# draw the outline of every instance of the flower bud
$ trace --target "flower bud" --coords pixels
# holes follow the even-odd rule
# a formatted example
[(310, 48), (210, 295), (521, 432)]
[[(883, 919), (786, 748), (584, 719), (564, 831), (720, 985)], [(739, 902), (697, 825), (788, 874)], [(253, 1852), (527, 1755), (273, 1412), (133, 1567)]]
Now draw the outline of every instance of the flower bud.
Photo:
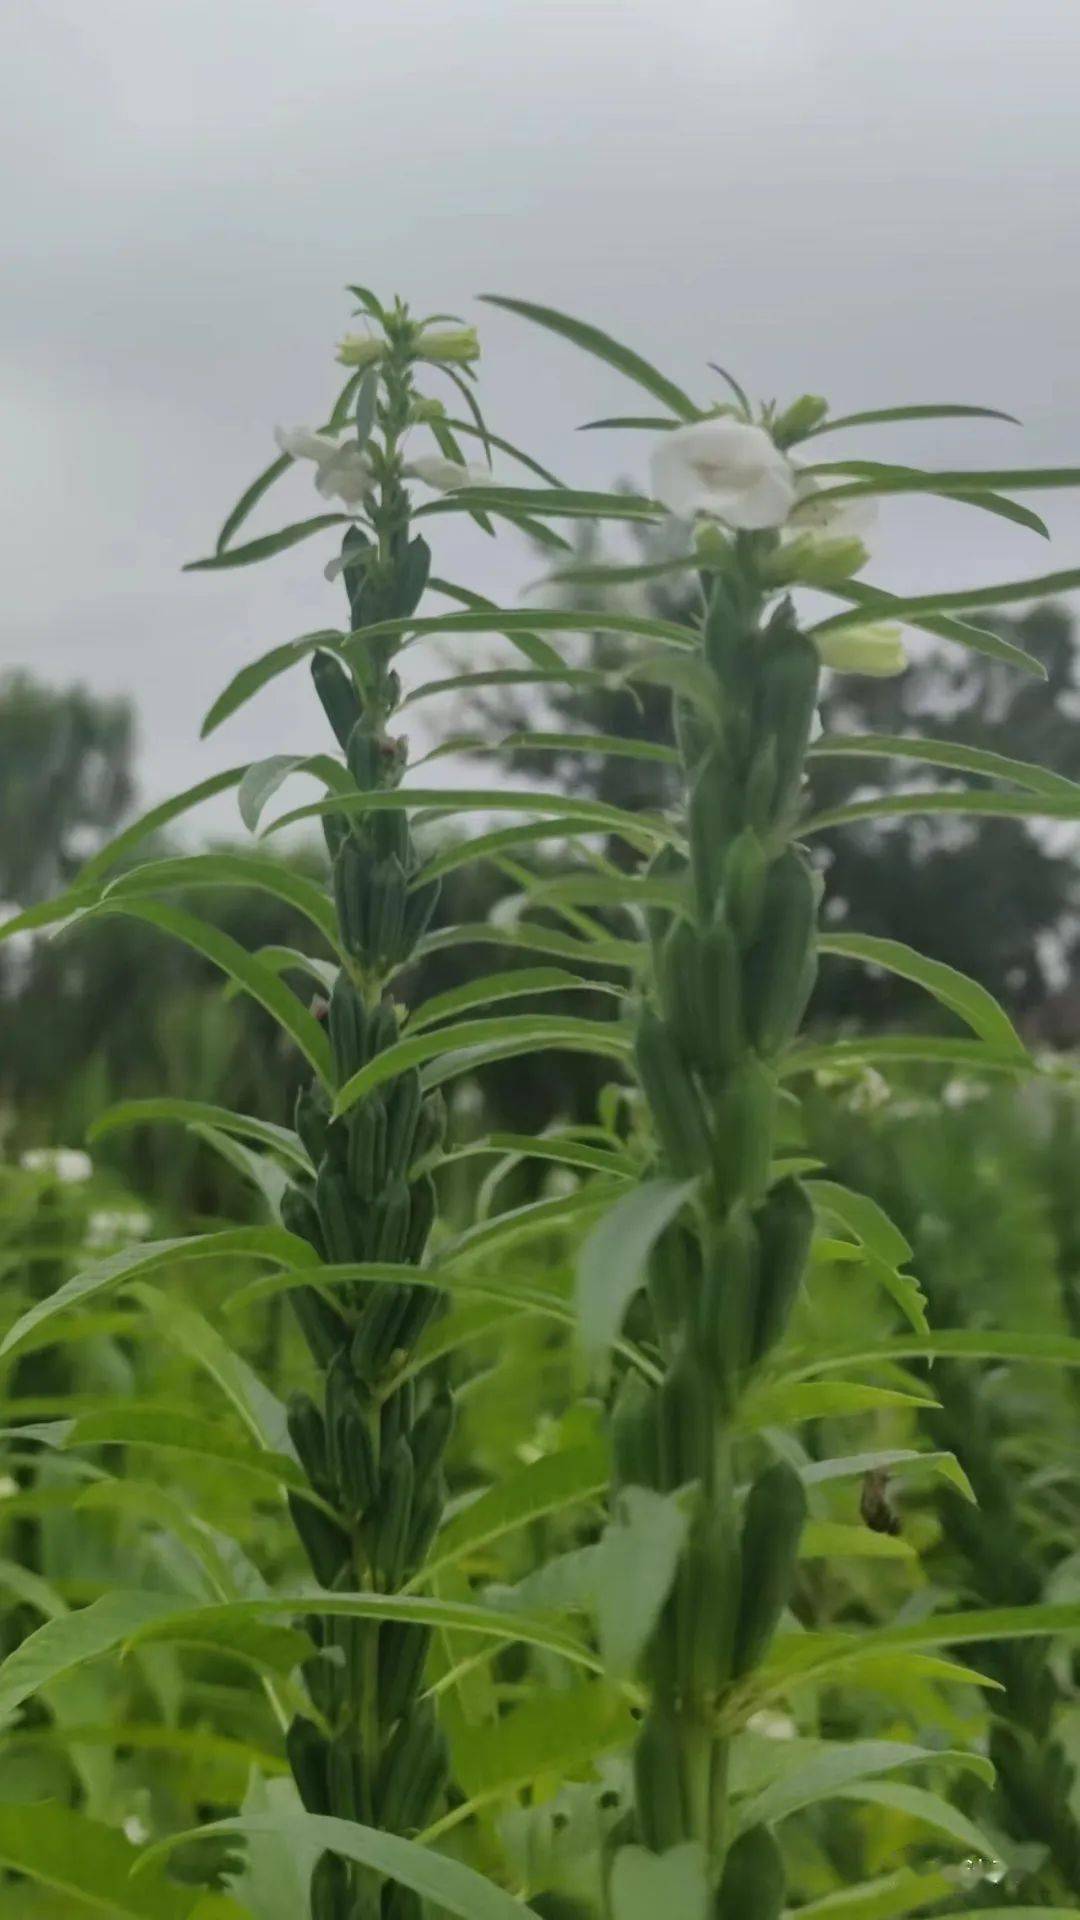
[(346, 335), (338, 345), (337, 358), (341, 364), (356, 368), (368, 368), (379, 363), (385, 357), (386, 347), (384, 342), (366, 334)]
[(835, 629), (825, 633), (812, 635), (823, 665), (837, 671), (858, 673), (875, 677), (891, 677), (904, 671), (908, 663), (900, 629), (887, 623), (880, 622)]
[(773, 434), (779, 444), (786, 445), (808, 434), (821, 424), (828, 412), (828, 403), (822, 396), (806, 394), (801, 396), (782, 414), (773, 423)]
[(761, 565), (761, 577), (772, 586), (784, 586), (798, 584), (824, 588), (849, 579), (868, 563), (869, 553), (863, 542), (854, 536), (822, 538), (807, 532), (785, 543), (764, 559)]
[(409, 411), (410, 423), (420, 424), (445, 418), (446, 409), (441, 401), (435, 397), (418, 395), (411, 403)]
[(480, 347), (476, 330), (470, 326), (454, 329), (438, 330), (424, 333), (420, 339), (418, 357), (429, 362), (442, 363), (470, 364), (479, 357)]

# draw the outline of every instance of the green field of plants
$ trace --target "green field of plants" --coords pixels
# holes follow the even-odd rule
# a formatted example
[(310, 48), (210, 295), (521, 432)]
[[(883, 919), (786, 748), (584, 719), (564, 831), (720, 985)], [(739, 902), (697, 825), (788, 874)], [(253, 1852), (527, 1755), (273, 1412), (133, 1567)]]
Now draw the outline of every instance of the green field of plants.
[[(886, 1920), (905, 1915), (1061, 1920), (1080, 1911), (1080, 1043), (1076, 634), (1060, 603), (1080, 569), (1046, 564), (1035, 495), (1080, 487), (1079, 468), (979, 462), (983, 407), (937, 402), (847, 413), (813, 394), (759, 402), (719, 368), (684, 386), (594, 325), (526, 300), (488, 297), (519, 325), (520, 379), (574, 351), (625, 378), (630, 414), (588, 423), (640, 464), (642, 490), (579, 488), (488, 423), (475, 327), (355, 288), (337, 392), (314, 427), (289, 428), (192, 573), (326, 567), (341, 604), (339, 627), (267, 633), (229, 685), (205, 689), (222, 771), (140, 812), (127, 708), (13, 675), (0, 689), (0, 1912), (17, 1920)], [(913, 494), (943, 515), (988, 514), (1023, 530), (1036, 557), (1024, 577), (900, 594), (873, 583), (874, 517)], [(325, 746), (233, 765), (229, 722), (286, 673)], [(543, 584), (517, 605), (444, 573), (448, 515), (518, 549)], [(971, 433), (971, 465), (925, 470), (875, 458), (877, 428), (941, 418)], [(281, 526), (274, 489), (295, 468), (318, 489), (309, 517)], [(202, 832), (199, 806), (235, 796), (232, 835)]]

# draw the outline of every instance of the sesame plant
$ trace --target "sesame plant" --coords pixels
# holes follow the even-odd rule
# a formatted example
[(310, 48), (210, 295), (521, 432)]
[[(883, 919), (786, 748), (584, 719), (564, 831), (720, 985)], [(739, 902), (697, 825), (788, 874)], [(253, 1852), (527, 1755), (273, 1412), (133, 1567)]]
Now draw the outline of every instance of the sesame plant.
[[(476, 334), (447, 315), (422, 320), (355, 287), (365, 328), (341, 346), (349, 377), (323, 428), (280, 432), (279, 457), (245, 492), (200, 571), (244, 567), (332, 532), (348, 623), (279, 644), (240, 672), (209, 711), (210, 732), (276, 676), (307, 662), (333, 747), (225, 769), (129, 828), (88, 863), (66, 894), (9, 922), (4, 934), (127, 914), (189, 944), (271, 1013), (292, 1045), (277, 1119), (176, 1099), (128, 1102), (98, 1124), (182, 1123), (245, 1174), (265, 1217), (110, 1252), (19, 1314), (0, 1347), (11, 1361), (111, 1294), (163, 1318), (224, 1402), (220, 1420), (174, 1407), (101, 1404), (84, 1445), (107, 1476), (125, 1445), (188, 1452), (267, 1483), (296, 1550), (260, 1565), (213, 1540), (200, 1593), (159, 1578), (49, 1618), (0, 1664), (0, 1712), (40, 1715), (63, 1677), (123, 1653), (242, 1663), (261, 1689), (293, 1786), (257, 1766), (243, 1806), (182, 1835), (167, 1818), (132, 1840), (75, 1805), (26, 1805), (0, 1827), (0, 1862), (34, 1880), (145, 1920), (428, 1920), (578, 1913), (610, 1919), (763, 1920), (998, 1908), (1008, 1862), (947, 1796), (952, 1780), (991, 1774), (977, 1704), (956, 1741), (957, 1709), (985, 1677), (946, 1651), (1077, 1632), (1075, 1601), (907, 1612), (893, 1585), (819, 1609), (806, 1563), (902, 1559), (885, 1515), (855, 1491), (893, 1471), (934, 1472), (969, 1491), (951, 1452), (885, 1443), (933, 1395), (909, 1367), (917, 1360), (1080, 1362), (1080, 1342), (1027, 1330), (931, 1329), (906, 1240), (878, 1205), (826, 1176), (804, 1144), (799, 1094), (812, 1080), (899, 1060), (1020, 1079), (1038, 1070), (1005, 1014), (977, 983), (900, 945), (823, 924), (813, 835), (847, 820), (935, 813), (1076, 817), (1080, 787), (1048, 771), (944, 740), (813, 735), (822, 669), (893, 674), (905, 666), (901, 623), (1029, 672), (1038, 662), (961, 614), (1080, 580), (1080, 573), (910, 598), (866, 584), (863, 533), (875, 497), (917, 491), (1045, 531), (1011, 491), (1080, 483), (1076, 470), (936, 471), (814, 457), (809, 444), (831, 431), (986, 410), (933, 404), (834, 417), (821, 399), (754, 408), (737, 385), (705, 405), (599, 330), (525, 301), (494, 301), (584, 348), (646, 390), (662, 412), (605, 422), (654, 435), (651, 494), (575, 491), (488, 428), (473, 393)], [(666, 689), (674, 714), (674, 804), (639, 812), (550, 789), (440, 784), (409, 758), (401, 714), (441, 693), (600, 684)], [(611, 607), (505, 608), (431, 571), (430, 524), (451, 513), (547, 546), (565, 583), (608, 589), (666, 572), (687, 584), (690, 619), (668, 620)], [(580, 1051), (609, 1061), (613, 1078), (594, 1125), (444, 1144), (443, 1088), (491, 1063), (548, 1049)], [(967, 1031), (835, 1039), (802, 1031), (819, 958), (834, 955), (892, 970), (925, 989)], [(257, 851), (129, 861), (143, 837), (209, 795), (233, 788), (252, 832), (317, 821), (326, 841), (329, 888)], [(526, 1395), (517, 1445), (475, 1446), (452, 1501), (444, 1468), (456, 1407), (493, 1409), (476, 1356), (534, 1373), (554, 1351), (549, 1409)], [(316, 947), (248, 951), (169, 897), (206, 885), (260, 887), (305, 915)], [(889, 1882), (823, 1879), (822, 1809), (835, 1803), (903, 1818), (911, 1852)], [(802, 779), (811, 749), (968, 776), (808, 814)], [(516, 915), (458, 928), (438, 923), (440, 879), (473, 858), (496, 859), (520, 884)], [(592, 520), (657, 527), (671, 544), (657, 562), (575, 567), (560, 526)], [(249, 1358), (237, 1329), (285, 1297), (299, 1328), (285, 1403)], [(327, 511), (249, 540), (236, 537), (272, 487), (297, 464), (310, 466)], [(411, 994), (411, 963), (450, 944), (514, 959), (425, 1004)], [(513, 662), (416, 680), (413, 643), (439, 635), (509, 645)], [(495, 1160), (464, 1230), (438, 1218), (441, 1168), (485, 1153)], [(226, 1277), (221, 1307), (170, 1314), (168, 1287), (204, 1262)], [(524, 1160), (556, 1169), (555, 1190), (502, 1207), (497, 1178)], [(840, 1456), (804, 1444), (820, 1421), (868, 1420), (870, 1443)], [(872, 1733), (830, 1738), (821, 1700), (854, 1697)], [(622, 665), (577, 667), (574, 644), (600, 631), (626, 646)], [(573, 839), (581, 853), (565, 879), (529, 868), (530, 850)], [(839, 1281), (854, 1303), (837, 1325), (814, 1318), (814, 1290)], [(649, 743), (568, 734), (564, 750), (645, 756)], [(314, 778), (321, 795), (263, 822), (286, 780)], [(542, 1009), (587, 987), (611, 1005), (608, 1019)], [(868, 1704), (892, 1693), (914, 1737), (898, 1739)], [(450, 840), (445, 823), (478, 815), (510, 821)], [(495, 455), (529, 470), (522, 487), (495, 478)], [(822, 619), (803, 608), (805, 589), (841, 602)], [(433, 376), (454, 387), (455, 412), (428, 390)], [(957, 1873), (956, 1848), (991, 1872)], [(457, 610), (421, 612), (430, 592)]]

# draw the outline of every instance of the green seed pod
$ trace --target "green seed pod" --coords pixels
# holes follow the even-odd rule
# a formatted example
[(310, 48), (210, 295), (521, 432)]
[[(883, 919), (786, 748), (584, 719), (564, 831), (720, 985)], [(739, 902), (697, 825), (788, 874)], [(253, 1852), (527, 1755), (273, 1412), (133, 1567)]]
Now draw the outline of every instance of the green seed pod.
[(411, 1289), (385, 1283), (370, 1289), (350, 1348), (352, 1364), (362, 1381), (374, 1383), (380, 1379), (395, 1348), (397, 1332), (408, 1304), (408, 1295)]
[(354, 1729), (347, 1728), (337, 1734), (328, 1747), (326, 1764), (327, 1790), (331, 1804), (329, 1810), (338, 1818), (361, 1822), (366, 1818), (367, 1776), (363, 1753), (358, 1735)]
[(368, 918), (372, 879), (375, 863), (372, 853), (351, 835), (342, 844), (333, 865), (333, 883), (335, 902), (342, 939), (347, 952), (363, 962), (369, 945)]
[(754, 1044), (764, 1056), (774, 1056), (789, 1042), (799, 1027), (813, 981), (807, 970), (813, 955), (819, 887), (804, 858), (790, 847), (773, 865), (767, 879), (758, 937), (748, 954), (745, 975), (747, 1023)]
[(294, 1109), (294, 1125), (302, 1143), (312, 1160), (316, 1164), (326, 1150), (327, 1130), (330, 1114), (330, 1098), (321, 1081), (313, 1080), (298, 1091)]
[(695, 1351), (718, 1396), (721, 1408), (728, 1412), (733, 1405), (751, 1352), (758, 1285), (760, 1250), (755, 1224), (746, 1203), (737, 1203), (730, 1211), (713, 1244), (705, 1253), (701, 1284), (697, 1298)]
[(647, 1269), (647, 1289), (659, 1332), (669, 1342), (685, 1327), (701, 1285), (701, 1260), (697, 1238), (678, 1220), (666, 1227), (650, 1251)]
[(346, 744), (347, 764), (351, 775), (358, 789), (363, 792), (375, 791), (381, 786), (383, 761), (382, 743), (373, 730), (370, 722), (366, 719), (360, 721), (351, 731)]
[(765, 895), (765, 887), (769, 864), (762, 840), (752, 827), (746, 827), (732, 841), (724, 861), (722, 898), (726, 915), (740, 947), (744, 948), (752, 944), (757, 934)]
[(744, 803), (745, 816), (750, 828), (763, 835), (767, 832), (773, 817), (778, 778), (777, 746), (774, 738), (768, 737), (760, 741), (754, 754), (747, 774)]
[(777, 1087), (774, 1075), (763, 1062), (751, 1055), (731, 1072), (712, 1096), (713, 1150), (713, 1175), (720, 1195), (729, 1204), (741, 1197), (753, 1203), (766, 1189), (771, 1166)]
[(362, 714), (362, 704), (356, 684), (337, 656), (326, 651), (319, 650), (313, 653), (310, 670), (316, 692), (340, 747), (346, 749), (352, 732)]
[[(682, 855), (672, 845), (664, 844), (650, 859), (645, 866), (644, 875), (647, 879), (683, 881), (685, 877), (685, 863)], [(673, 909), (659, 904), (645, 907), (645, 918), (650, 940), (656, 948), (664, 936), (672, 918)]]
[(739, 1677), (756, 1665), (772, 1638), (790, 1594), (799, 1542), (806, 1519), (806, 1495), (799, 1475), (787, 1462), (778, 1462), (756, 1478), (747, 1497), (742, 1530), (742, 1591), (737, 1626), (733, 1672)]
[(352, 1920), (351, 1877), (348, 1865), (339, 1855), (324, 1852), (319, 1858), (313, 1872), (310, 1886), (311, 1920)]
[(628, 1371), (624, 1376), (612, 1411), (611, 1432), (615, 1482), (618, 1486), (637, 1485), (658, 1489), (661, 1485), (657, 1392), (635, 1371)]
[(378, 1574), (389, 1591), (395, 1591), (402, 1583), (408, 1536), (413, 1507), (414, 1471), (413, 1458), (406, 1440), (401, 1438), (385, 1460), (380, 1479), (373, 1549), (373, 1561)]
[(322, 1416), (310, 1394), (296, 1390), (290, 1395), (287, 1408), (287, 1422), (289, 1434), (305, 1472), (314, 1490), (327, 1500), (333, 1501), (333, 1483), (331, 1479), (328, 1459), (326, 1430)]
[(410, 1178), (417, 1178), (441, 1157), (447, 1123), (447, 1109), (445, 1099), (440, 1090), (436, 1089), (423, 1100), (413, 1137), (409, 1173)]
[(696, 1030), (696, 1011), (698, 940), (697, 929), (681, 916), (672, 921), (659, 945), (656, 970), (658, 999), (662, 1018), (692, 1063), (700, 1037)]
[(285, 1735), (285, 1750), (304, 1808), (310, 1813), (321, 1815), (330, 1813), (327, 1778), (327, 1742), (312, 1721), (303, 1716), (297, 1716), (292, 1721)]
[(779, 1920), (785, 1905), (785, 1877), (782, 1858), (777, 1842), (767, 1827), (757, 1825), (740, 1834), (727, 1854), (715, 1910), (716, 1920)]
[(652, 1114), (660, 1146), (674, 1173), (685, 1177), (704, 1171), (709, 1167), (713, 1152), (708, 1124), (697, 1085), (682, 1058), (671, 1034), (652, 1007), (645, 1005), (640, 1014), (635, 1042), (635, 1055), (639, 1078)]
[[(411, 864), (411, 838), (408, 815), (402, 807), (388, 810), (374, 810), (370, 820), (370, 831), (373, 847), (379, 861), (395, 859), (405, 872)], [(387, 770), (393, 775), (397, 770), (394, 766)]]
[(792, 1177), (774, 1187), (756, 1215), (761, 1248), (756, 1314), (751, 1359), (758, 1362), (782, 1338), (800, 1288), (809, 1255), (814, 1227), (814, 1210), (804, 1187)]
[(715, 1412), (711, 1387), (703, 1373), (697, 1355), (685, 1346), (675, 1358), (657, 1392), (656, 1401), (659, 1443), (660, 1491), (669, 1492), (708, 1475), (715, 1448)]
[(304, 1286), (291, 1290), (291, 1300), (295, 1315), (313, 1358), (318, 1366), (325, 1368), (347, 1338), (347, 1329), (339, 1313), (315, 1288)]
[(404, 1259), (411, 1264), (418, 1264), (422, 1258), (435, 1217), (437, 1202), (435, 1186), (430, 1175), (423, 1174), (405, 1190), (410, 1194), (410, 1212), (403, 1253)]
[(370, 1056), (369, 1016), (363, 998), (345, 971), (340, 970), (331, 993), (328, 1016), (328, 1030), (338, 1083), (342, 1085), (366, 1064)]
[(727, 581), (721, 577), (715, 577), (710, 594), (704, 632), (704, 646), (706, 657), (722, 684), (730, 680), (734, 663), (745, 635), (745, 622), (736, 595)]
[(422, 1092), (419, 1073), (414, 1067), (402, 1074), (393, 1084), (386, 1097), (387, 1111), (386, 1159), (388, 1168), (394, 1175), (404, 1177), (410, 1166), (413, 1154), (413, 1144), (422, 1102)]
[(416, 1422), (410, 1436), (410, 1447), (413, 1457), (417, 1485), (423, 1486), (442, 1461), (454, 1425), (454, 1403), (452, 1395), (444, 1388), (438, 1392)]
[(372, 1058), (395, 1044), (399, 1037), (398, 1019), (392, 1002), (384, 997), (371, 1011), (368, 1034), (368, 1057)]
[(683, 1769), (682, 1741), (675, 1720), (654, 1703), (643, 1725), (633, 1755), (637, 1825), (641, 1841), (651, 1852), (662, 1853), (692, 1836)]
[(367, 964), (374, 971), (388, 972), (396, 956), (400, 942), (406, 901), (406, 878), (400, 861), (394, 854), (379, 860), (371, 875), (366, 924), (367, 944)]
[(408, 1289), (410, 1296), (403, 1310), (395, 1335), (395, 1350), (411, 1353), (430, 1321), (446, 1307), (446, 1295), (432, 1287), (418, 1285)]
[(429, 926), (439, 900), (442, 888), (441, 878), (437, 877), (427, 882), (414, 882), (409, 892), (403, 918), (401, 943), (398, 957), (399, 961), (408, 957)]
[(373, 1257), (378, 1261), (394, 1263), (402, 1261), (410, 1220), (411, 1204), (409, 1187), (404, 1180), (394, 1179), (375, 1205), (377, 1219)]
[(784, 601), (766, 631), (762, 660), (762, 694), (758, 726), (776, 742), (778, 774), (772, 818), (783, 828), (789, 825), (795, 813), (802, 782), (805, 758), (818, 699), (821, 665), (817, 649), (809, 638), (798, 631), (790, 601)]
[(380, 1721), (385, 1726), (390, 1726), (400, 1716), (419, 1688), (431, 1643), (432, 1631), (429, 1627), (409, 1622), (387, 1622), (382, 1625), (379, 1632), (378, 1682)]
[(288, 1503), (295, 1527), (319, 1584), (330, 1589), (341, 1570), (349, 1565), (350, 1545), (348, 1535), (327, 1513), (291, 1490), (288, 1495)]
[(376, 1091), (366, 1096), (350, 1110), (347, 1119), (348, 1150), (347, 1163), (349, 1181), (357, 1197), (370, 1202), (385, 1184), (387, 1157), (386, 1151), (387, 1117), (383, 1095)]
[(358, 1414), (346, 1411), (339, 1416), (336, 1435), (336, 1449), (340, 1462), (340, 1486), (348, 1511), (352, 1516), (366, 1513), (374, 1497), (378, 1478), (378, 1471), (372, 1435), (367, 1423)]
[(355, 1198), (346, 1175), (325, 1159), (320, 1167), (316, 1182), (316, 1203), (325, 1246), (330, 1262), (344, 1264), (364, 1260), (362, 1226)]
[(404, 1570), (406, 1579), (422, 1566), (438, 1527), (446, 1501), (446, 1482), (439, 1472), (431, 1478), (425, 1487), (418, 1491), (413, 1507), (405, 1549)]
[(724, 914), (722, 902), (718, 901), (714, 917), (699, 939), (697, 957), (697, 978), (694, 1001), (697, 1011), (698, 1048), (696, 1057), (705, 1070), (714, 1074), (725, 1071), (737, 1061), (745, 1046), (741, 1004), (742, 994), (740, 956), (733, 932)]
[(307, 1241), (315, 1250), (321, 1260), (325, 1261), (326, 1254), (321, 1227), (312, 1192), (307, 1191), (291, 1183), (284, 1191), (280, 1205), (282, 1223), (286, 1230)]
[(673, 1638), (678, 1657), (677, 1689), (682, 1698), (712, 1707), (716, 1696), (730, 1678), (740, 1597), (740, 1542), (732, 1517), (718, 1513), (712, 1505), (704, 1505), (695, 1516), (679, 1567), (670, 1604), (675, 1628)]
[(700, 765), (690, 788), (688, 815), (691, 862), (697, 900), (703, 917), (709, 913), (722, 885), (724, 858), (729, 844), (744, 824), (742, 782), (737, 782), (735, 768), (715, 749)]
[(413, 1834), (428, 1825), (444, 1790), (449, 1773), (449, 1757), (445, 1737), (437, 1726), (433, 1738), (420, 1765), (406, 1783), (406, 1788), (400, 1802), (398, 1815), (403, 1833)]
[(331, 863), (336, 861), (351, 831), (347, 818), (342, 813), (328, 813), (320, 816), (320, 822), (326, 847)]

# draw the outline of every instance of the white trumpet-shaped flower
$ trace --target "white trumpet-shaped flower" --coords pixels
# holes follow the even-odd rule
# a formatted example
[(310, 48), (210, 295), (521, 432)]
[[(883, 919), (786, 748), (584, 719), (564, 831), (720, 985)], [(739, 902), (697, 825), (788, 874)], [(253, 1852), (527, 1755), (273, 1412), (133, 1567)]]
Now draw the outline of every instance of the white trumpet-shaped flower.
[(877, 516), (877, 503), (872, 497), (849, 496), (833, 501), (832, 494), (836, 489), (823, 488), (816, 478), (808, 474), (796, 472), (795, 486), (796, 498), (785, 531), (792, 538), (805, 534), (825, 534), (832, 538), (862, 537), (875, 523)]
[(683, 520), (703, 515), (742, 531), (780, 527), (787, 519), (796, 501), (796, 479), (791, 463), (763, 428), (732, 418), (718, 418), (694, 423), (663, 432), (651, 455), (651, 483), (654, 497)]
[(280, 450), (295, 460), (311, 460), (315, 465), (315, 486), (324, 498), (340, 497), (348, 509), (359, 506), (372, 484), (373, 475), (370, 464), (354, 439), (343, 441), (328, 433), (316, 432), (306, 426), (290, 430), (279, 428), (275, 429), (275, 438)]
[(467, 487), (491, 485), (491, 474), (485, 466), (474, 463), (462, 463), (440, 455), (426, 455), (410, 460), (404, 467), (405, 476), (417, 479), (437, 491), (450, 492)]

